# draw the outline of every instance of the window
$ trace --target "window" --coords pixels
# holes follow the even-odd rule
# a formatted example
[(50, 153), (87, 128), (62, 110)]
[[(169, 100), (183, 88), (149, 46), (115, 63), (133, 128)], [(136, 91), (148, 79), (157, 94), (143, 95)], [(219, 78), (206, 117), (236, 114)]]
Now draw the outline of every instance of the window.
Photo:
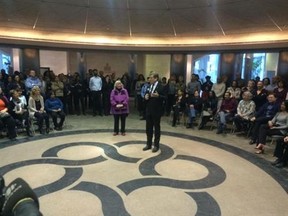
[(251, 75), (251, 79), (255, 79), (256, 77), (260, 77), (261, 81), (264, 77), (265, 73), (265, 65), (266, 57), (266, 53), (254, 53), (253, 56), (252, 68)]
[(1, 56), (0, 68), (3, 69), (5, 69), (6, 73), (8, 74), (10, 66), (11, 66), (11, 57), (2, 53)]
[(206, 80), (205, 77), (209, 75), (211, 77), (211, 81), (214, 83), (216, 83), (218, 74), (219, 56), (219, 54), (211, 54), (209, 55), (205, 55), (200, 57), (195, 60), (194, 65), (193, 64), (194, 69), (192, 70), (195, 75), (196, 73), (199, 77), (199, 79), (203, 84)]

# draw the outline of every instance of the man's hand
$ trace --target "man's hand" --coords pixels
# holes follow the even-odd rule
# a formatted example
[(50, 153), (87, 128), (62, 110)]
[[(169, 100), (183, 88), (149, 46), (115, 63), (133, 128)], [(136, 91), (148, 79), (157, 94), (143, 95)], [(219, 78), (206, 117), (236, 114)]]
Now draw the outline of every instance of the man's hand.
[(144, 100), (148, 100), (149, 98), (149, 94), (145, 94), (144, 98), (146, 99)]
[(152, 97), (159, 97), (159, 96), (158, 92), (154, 92), (156, 93), (152, 93), (151, 96)]

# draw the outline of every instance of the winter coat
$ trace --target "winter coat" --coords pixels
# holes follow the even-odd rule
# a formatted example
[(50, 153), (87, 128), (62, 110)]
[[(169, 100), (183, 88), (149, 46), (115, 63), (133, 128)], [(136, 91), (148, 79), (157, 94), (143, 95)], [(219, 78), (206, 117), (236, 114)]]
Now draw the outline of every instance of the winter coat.
[(111, 91), (110, 98), (111, 108), (110, 113), (114, 115), (115, 114), (128, 114), (129, 112), (129, 96), (127, 90), (123, 88), (119, 89), (115, 88)]

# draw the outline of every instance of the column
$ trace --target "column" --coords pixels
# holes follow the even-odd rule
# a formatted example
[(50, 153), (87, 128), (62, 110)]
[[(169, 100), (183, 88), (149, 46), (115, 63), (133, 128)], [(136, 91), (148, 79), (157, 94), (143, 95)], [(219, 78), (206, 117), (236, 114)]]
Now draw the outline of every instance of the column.
[(178, 78), (181, 74), (184, 78), (185, 81), (186, 79), (186, 55), (182, 54), (172, 54), (171, 57), (171, 66), (170, 75), (174, 75)]
[(227, 80), (226, 85), (230, 86), (230, 85), (232, 82), (234, 75), (234, 68), (236, 56), (234, 53), (225, 53), (221, 54), (220, 68), (220, 72), (219, 73), (220, 77), (226, 76)]
[(287, 83), (288, 81), (288, 52), (286, 51), (282, 51), (281, 53), (280, 51), (279, 58), (278, 67), (277, 71), (277, 75), (282, 77)]
[(85, 53), (83, 52), (77, 52), (77, 58), (78, 68), (78, 72), (80, 76), (81, 80), (85, 78), (87, 64), (85, 56)]
[(31, 70), (35, 70), (38, 76), (40, 72), (40, 64), (39, 49), (35, 49), (25, 48), (23, 49), (22, 50), (22, 71), (28, 75), (29, 71)]

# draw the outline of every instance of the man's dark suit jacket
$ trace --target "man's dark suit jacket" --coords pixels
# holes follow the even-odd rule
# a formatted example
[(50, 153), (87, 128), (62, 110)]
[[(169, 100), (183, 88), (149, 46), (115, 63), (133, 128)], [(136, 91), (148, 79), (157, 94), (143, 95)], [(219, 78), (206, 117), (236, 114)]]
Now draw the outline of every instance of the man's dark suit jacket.
[[(161, 83), (158, 82), (157, 86), (156, 87), (153, 92), (154, 93), (156, 93), (156, 91), (159, 95), (159, 97), (149, 97), (148, 101), (147, 99), (146, 110), (146, 115), (158, 116), (162, 116), (164, 111), (164, 103), (165, 95), (164, 88)], [(151, 87), (151, 84), (147, 91), (149, 92)]]

